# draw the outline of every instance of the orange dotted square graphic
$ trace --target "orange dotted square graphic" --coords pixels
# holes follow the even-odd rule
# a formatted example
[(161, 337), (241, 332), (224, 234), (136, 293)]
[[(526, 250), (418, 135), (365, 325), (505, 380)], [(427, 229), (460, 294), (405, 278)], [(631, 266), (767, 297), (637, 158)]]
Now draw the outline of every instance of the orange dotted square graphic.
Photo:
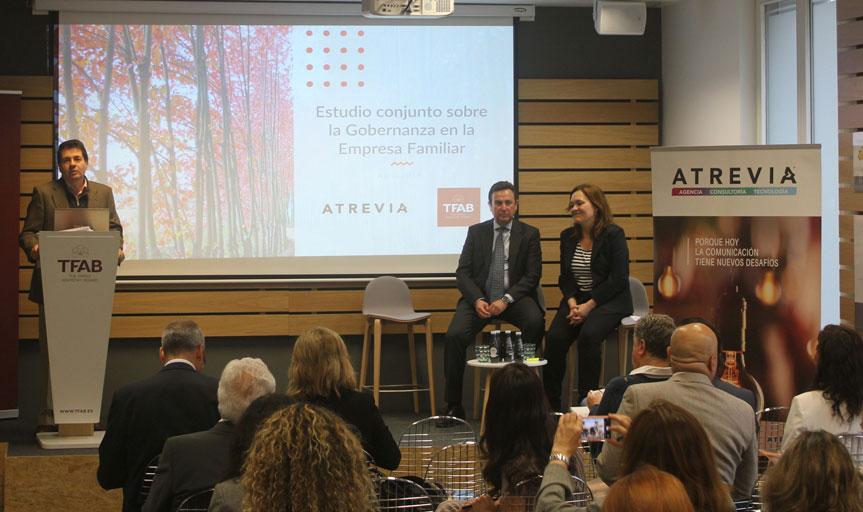
[(437, 223), (438, 227), (457, 226), (469, 226), (480, 221), (481, 193), (481, 188), (438, 188)]

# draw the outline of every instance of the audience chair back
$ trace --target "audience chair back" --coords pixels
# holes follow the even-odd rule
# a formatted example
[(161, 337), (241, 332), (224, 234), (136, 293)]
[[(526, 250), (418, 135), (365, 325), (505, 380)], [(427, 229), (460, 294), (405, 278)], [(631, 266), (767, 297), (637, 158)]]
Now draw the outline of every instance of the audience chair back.
[(790, 407), (780, 406), (765, 409), (757, 412), (756, 417), (759, 427), (758, 439), (759, 441), (759, 449), (775, 452), (780, 452), (784, 434), (784, 428)]
[(435, 508), (432, 499), (423, 487), (417, 483), (403, 478), (389, 477), (377, 480), (378, 500), (378, 511), (383, 512), (410, 511), (415, 512), (434, 512)]
[(863, 433), (844, 433), (837, 436), (847, 449), (856, 468), (863, 474)]
[(432, 457), (425, 475), (425, 479), (442, 487), (446, 493), (448, 498), (460, 500), (466, 500), (475, 498), (483, 494), (485, 490), (485, 486), (481, 471), (481, 466), (477, 454), (477, 442), (470, 441), (447, 446), (435, 453)]
[[(516, 511), (533, 512), (536, 502), (536, 497), (540, 491), (543, 475), (537, 475), (516, 484), (510, 494), (501, 497), (498, 508), (499, 511)], [(572, 476), (572, 491), (566, 491), (564, 502), (574, 508), (579, 507), (587, 507), (594, 499), (591, 491), (584, 480), (576, 476)]]
[(159, 454), (152, 459), (150, 461), (145, 468), (139, 492), (140, 498), (139, 502), (144, 503), (152, 487), (159, 461)]
[[(381, 276), (370, 281), (364, 292), (363, 305), (364, 327), (361, 365), (360, 370), (360, 387), (366, 387), (370, 338), (372, 332), (373, 344), (372, 390), (375, 402), (380, 408), (380, 395), (382, 386), (385, 392), (413, 392), (414, 412), (419, 413), (419, 391), (428, 391), (431, 414), (435, 415), (435, 395), (434, 386), (432, 333), (429, 313), (418, 313), (414, 309), (409, 288), (401, 279), (391, 276)], [(410, 358), (411, 384), (401, 384), (381, 385), (380, 379), (381, 343), (383, 322), (391, 322), (405, 325), (408, 336)], [(417, 323), (423, 325), (425, 333), (428, 387), (422, 388), (418, 385), (416, 352), (414, 338), (414, 327)]]
[(435, 453), (447, 446), (465, 442), (477, 442), (476, 436), (470, 424), (460, 418), (451, 418), (452, 427), (437, 427), (438, 422), (443, 416), (433, 416), (413, 423), (401, 436), (398, 443), (402, 455), (401, 464), (396, 473), (400, 475), (423, 475)]
[(183, 500), (178, 507), (177, 512), (206, 512), (209, 508), (210, 503), (215, 489), (211, 488), (196, 492)]

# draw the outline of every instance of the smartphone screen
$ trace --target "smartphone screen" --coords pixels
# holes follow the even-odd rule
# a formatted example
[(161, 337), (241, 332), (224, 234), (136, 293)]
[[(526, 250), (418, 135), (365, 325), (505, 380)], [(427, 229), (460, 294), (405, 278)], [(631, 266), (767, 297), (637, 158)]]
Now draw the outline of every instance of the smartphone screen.
[(582, 441), (595, 442), (603, 442), (610, 438), (610, 421), (608, 416), (586, 416), (583, 421)]

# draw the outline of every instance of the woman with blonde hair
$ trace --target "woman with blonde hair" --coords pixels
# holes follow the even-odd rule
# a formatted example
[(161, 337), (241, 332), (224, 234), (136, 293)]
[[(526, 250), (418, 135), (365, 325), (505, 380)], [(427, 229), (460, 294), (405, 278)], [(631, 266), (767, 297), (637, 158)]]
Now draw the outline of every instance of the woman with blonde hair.
[(346, 511), (369, 512), (376, 510), (373, 487), (367, 469), (361, 445), (346, 423), (327, 410), (304, 403), (297, 403), (274, 413), (259, 429), (249, 450), (242, 478), (244, 510), (257, 512), (276, 511), (342, 512)]
[(639, 467), (636, 471), (622, 478), (610, 487), (602, 508), (603, 512), (694, 512), (694, 508), (682, 483), (674, 476), (651, 465), (647, 464)]
[(401, 453), (370, 394), (359, 390), (354, 371), (349, 358), (346, 346), (339, 334), (325, 327), (314, 327), (300, 334), (294, 345), (291, 364), (288, 373), (288, 383), (287, 396), (326, 408), (337, 414), (355, 429), (361, 440), (363, 448), (373, 459), (374, 464), (386, 469), (395, 470), (400, 463)]
[(765, 510), (769, 512), (863, 512), (863, 503), (861, 478), (855, 467), (845, 446), (831, 433), (820, 431), (803, 431), (784, 452), (776, 465), (768, 470), (763, 495)]

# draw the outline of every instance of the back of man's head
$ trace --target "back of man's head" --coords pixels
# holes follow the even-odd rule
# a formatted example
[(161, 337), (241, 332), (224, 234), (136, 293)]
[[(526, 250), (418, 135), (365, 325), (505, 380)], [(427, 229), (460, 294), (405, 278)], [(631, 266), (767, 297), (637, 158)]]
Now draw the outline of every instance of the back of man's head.
[(168, 324), (164, 329), (161, 340), (161, 352), (164, 358), (170, 359), (181, 356), (187, 356), (199, 350), (203, 352), (205, 341), (203, 333), (195, 321), (188, 320), (176, 320)]
[(673, 319), (669, 316), (661, 314), (648, 314), (640, 319), (636, 325), (635, 330), (635, 336), (636, 340), (640, 340), (644, 343), (646, 352), (649, 356), (663, 360), (667, 360), (668, 356), (668, 349), (675, 326)]
[(674, 372), (692, 372), (704, 374), (712, 378), (716, 368), (717, 354), (717, 339), (715, 333), (706, 325), (699, 323), (692, 323), (677, 328), (672, 335), (669, 351), (669, 361)]
[(218, 407), (221, 417), (226, 420), (236, 423), (246, 410), (251, 402), (264, 395), (270, 394), (275, 391), (275, 378), (261, 359), (247, 357), (230, 361), (225, 367), (220, 378), (218, 389)]

